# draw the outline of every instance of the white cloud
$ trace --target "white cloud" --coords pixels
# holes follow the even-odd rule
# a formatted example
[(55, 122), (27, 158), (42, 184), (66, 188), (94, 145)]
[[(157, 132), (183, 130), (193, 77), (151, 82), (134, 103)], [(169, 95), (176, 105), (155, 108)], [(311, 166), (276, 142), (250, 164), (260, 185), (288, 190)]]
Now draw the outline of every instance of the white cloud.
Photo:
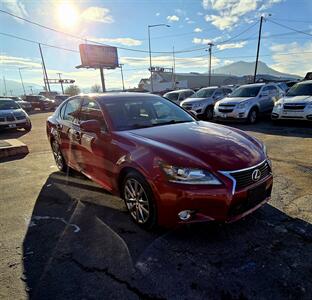
[(158, 12), (155, 14), (158, 18), (160, 15), (160, 13)]
[(213, 11), (213, 13), (205, 16), (205, 20), (212, 23), (216, 27), (221, 30), (230, 30), (237, 25), (241, 21), (249, 23), (251, 19), (244, 17), (243, 19), (242, 17), (252, 12), (266, 9), (279, 2), (283, 1), (285, 0), (203, 0), (202, 3), (204, 9)]
[(229, 43), (225, 44), (217, 45), (217, 49), (222, 50), (229, 49), (240, 48), (244, 48), (242, 47), (246, 46), (247, 42), (246, 41), (242, 41), (242, 42), (233, 43)]
[(212, 42), (212, 40), (210, 39), (194, 38), (193, 37), (192, 43), (197, 44), (203, 44), (205, 45)]
[(202, 30), (202, 29), (198, 27), (194, 29), (194, 32), (198, 33), (203, 31)]
[(142, 44), (142, 41), (131, 38), (102, 38), (90, 37), (89, 39), (93, 41), (94, 41), (102, 43), (110, 43), (123, 45), (128, 46), (138, 46)]
[[(14, 14), (24, 18), (28, 16), (28, 13), (25, 6), (21, 1), (15, 0), (2, 0), (2, 4), (6, 7), (8, 11)], [(24, 23), (24, 21), (16, 18), (13, 18), (17, 21), (21, 23)]]
[(181, 16), (184, 16), (186, 13), (186, 11), (178, 8), (179, 9), (175, 9), (175, 13)]
[(188, 20), (187, 23), (190, 24), (194, 24), (196, 22), (192, 20)]
[(174, 15), (170, 16), (167, 16), (167, 20), (170, 22), (175, 22), (179, 21), (180, 18), (178, 16)]
[(203, 13), (201, 12), (197, 12), (198, 17), (199, 16), (203, 16)]
[(94, 7), (89, 7), (85, 10), (82, 12), (81, 17), (87, 21), (105, 23), (113, 23), (114, 21), (113, 17), (110, 14), (110, 10), (106, 8), (102, 7), (98, 7), (92, 6)]
[(0, 55), (0, 61), (2, 66), (11, 67), (16, 67), (16, 68), (20, 67), (35, 68), (40, 68), (41, 70), (41, 63), (37, 62), (36, 63), (36, 59), (30, 58), (26, 58), (13, 56), (7, 55)]
[[(304, 76), (307, 72), (312, 70), (312, 40), (304, 44), (299, 44), (296, 42), (284, 44), (275, 44), (270, 47), (272, 53), (272, 57), (273, 63), (271, 67), (281, 72), (288, 73), (296, 74), (302, 76)], [(283, 55), (288, 53), (290, 55)]]

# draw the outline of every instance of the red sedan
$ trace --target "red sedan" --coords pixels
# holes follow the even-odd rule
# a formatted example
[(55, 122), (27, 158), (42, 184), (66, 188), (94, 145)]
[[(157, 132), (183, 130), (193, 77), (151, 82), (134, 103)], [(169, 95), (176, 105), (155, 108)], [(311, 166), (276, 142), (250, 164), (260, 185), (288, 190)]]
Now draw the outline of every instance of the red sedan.
[(53, 115), (47, 120), (47, 133), (58, 168), (63, 171), (70, 167), (81, 172), (110, 192), (123, 198), (133, 220), (144, 228), (151, 228), (157, 225), (172, 226), (180, 222), (194, 222), (211, 220), (229, 222), (237, 220), (257, 209), (270, 199), (273, 181), (270, 161), (267, 156), (265, 146), (254, 138), (239, 130), (225, 126), (196, 120), (187, 112), (177, 105), (159, 96), (149, 94), (129, 93), (109, 93), (100, 95), (81, 95), (70, 98), (60, 105)]

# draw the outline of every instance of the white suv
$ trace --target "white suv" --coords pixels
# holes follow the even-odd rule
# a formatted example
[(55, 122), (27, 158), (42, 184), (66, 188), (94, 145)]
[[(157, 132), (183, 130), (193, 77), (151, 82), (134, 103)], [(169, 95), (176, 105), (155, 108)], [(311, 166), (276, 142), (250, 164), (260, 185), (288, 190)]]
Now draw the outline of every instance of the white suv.
[(189, 89), (185, 89), (181, 90), (177, 90), (169, 92), (163, 95), (163, 97), (168, 99), (178, 104), (185, 99), (189, 97), (195, 93), (193, 90)]
[(225, 87), (206, 87), (208, 88), (203, 88), (199, 90), (194, 94), (185, 100), (180, 103), (180, 104), (184, 109), (193, 111), (198, 117), (202, 117), (206, 120), (211, 120), (213, 116), (213, 110), (215, 103), (225, 97), (233, 91), (229, 88)]
[(258, 118), (259, 114), (270, 112), (272, 111), (275, 102), (281, 97), (282, 93), (280, 89), (276, 84), (272, 83), (268, 84), (260, 83), (253, 84), (243, 85), (236, 89), (230, 96), (223, 99), (217, 102), (214, 109), (214, 118), (217, 120), (235, 120), (244, 121), (252, 124), (256, 122)]
[(285, 97), (281, 98), (280, 100), (276, 102), (271, 115), (272, 120), (277, 121), (275, 120), (288, 119), (308, 120), (312, 121), (312, 80), (308, 80), (296, 84), (290, 88), (288, 92)]

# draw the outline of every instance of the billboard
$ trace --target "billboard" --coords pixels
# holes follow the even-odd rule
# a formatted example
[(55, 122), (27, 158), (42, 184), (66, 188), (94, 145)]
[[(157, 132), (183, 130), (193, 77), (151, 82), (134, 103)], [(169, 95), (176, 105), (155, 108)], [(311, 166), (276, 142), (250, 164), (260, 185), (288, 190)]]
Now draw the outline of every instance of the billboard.
[(79, 47), (80, 54), (82, 66), (80, 67), (93, 68), (97, 68), (114, 69), (118, 67), (118, 55), (116, 47), (85, 44), (80, 44)]

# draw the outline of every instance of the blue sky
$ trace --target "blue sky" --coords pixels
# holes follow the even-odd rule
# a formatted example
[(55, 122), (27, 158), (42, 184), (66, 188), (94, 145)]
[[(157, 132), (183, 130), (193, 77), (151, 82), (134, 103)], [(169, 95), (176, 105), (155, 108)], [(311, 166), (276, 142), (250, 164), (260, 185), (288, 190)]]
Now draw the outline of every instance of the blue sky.
[[(112, 45), (142, 50), (148, 50), (147, 31), (147, 24), (167, 23), (172, 27), (152, 27), (152, 51), (169, 52), (162, 54), (153, 54), (153, 65), (168, 67), (172, 67), (172, 56), (170, 52), (174, 46), (176, 51), (197, 50), (190, 52), (176, 54), (177, 72), (207, 72), (208, 65), (207, 52), (203, 49), (210, 40), (215, 43), (213, 50), (213, 69), (239, 60), (253, 61), (256, 50), (259, 17), (263, 15), (277, 23), (312, 34), (312, 0), (165, 0), (157, 0), (72, 1), (0, 0), (0, 9), (47, 26), (76, 35)], [(285, 27), (268, 21), (263, 24), (263, 38), (261, 48), (260, 59), (279, 71), (304, 75), (306, 71), (312, 70), (312, 36), (296, 33)], [(25, 81), (42, 85), (42, 74), (38, 45), (4, 36), (0, 34), (0, 76), (19, 81), (18, 67), (28, 67), (21, 71)], [(97, 70), (78, 70), (74, 68), (81, 63), (79, 53), (44, 47), (43, 50), (50, 79), (57, 78), (56, 72), (61, 72), (63, 77), (76, 79), (78, 85), (85, 88), (101, 81)], [(78, 51), (79, 40), (41, 28), (2, 13), (0, 13), (0, 32)], [(148, 54), (118, 49), (119, 61), (124, 64), (126, 87), (136, 86), (140, 79), (148, 76)], [(121, 88), (120, 69), (106, 71), (106, 84), (109, 89)], [(52, 88), (58, 90), (57, 85)]]

